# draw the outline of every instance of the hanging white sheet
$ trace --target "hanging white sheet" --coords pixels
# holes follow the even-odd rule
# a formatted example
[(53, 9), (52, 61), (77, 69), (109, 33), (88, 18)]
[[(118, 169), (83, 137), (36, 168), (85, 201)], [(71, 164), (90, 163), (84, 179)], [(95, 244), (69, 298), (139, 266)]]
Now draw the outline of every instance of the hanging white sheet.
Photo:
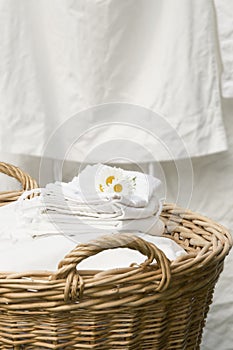
[[(126, 0), (122, 1), (114, 0), (39, 0), (22, 1), (0, 0), (0, 7), (0, 151), (11, 153), (42, 156), (50, 135), (77, 112), (93, 105), (110, 102), (125, 102), (145, 106), (164, 115), (167, 121), (183, 140), (191, 157), (223, 151), (227, 148), (220, 101), (220, 72), (217, 62), (218, 46), (216, 21), (213, 0)], [(91, 137), (78, 146), (77, 152), (69, 157), (74, 160), (83, 161), (86, 145), (94, 142)], [(79, 124), (88, 130), (89, 125), (85, 118), (80, 118)], [(167, 160), (166, 156), (158, 151), (156, 160)], [(107, 131), (109, 136), (116, 134), (112, 125)], [(108, 123), (113, 123), (115, 118), (107, 114)], [(143, 153), (138, 152), (138, 161), (144, 161)], [(163, 138), (169, 138), (169, 133), (164, 129)], [(126, 138), (131, 136), (124, 130)], [(61, 139), (65, 139), (66, 135), (61, 134)], [(152, 132), (156, 135), (156, 129), (152, 128)], [(101, 132), (96, 137), (102, 138)], [(99, 120), (93, 120), (97, 125)], [(184, 156), (177, 154), (178, 158)]]

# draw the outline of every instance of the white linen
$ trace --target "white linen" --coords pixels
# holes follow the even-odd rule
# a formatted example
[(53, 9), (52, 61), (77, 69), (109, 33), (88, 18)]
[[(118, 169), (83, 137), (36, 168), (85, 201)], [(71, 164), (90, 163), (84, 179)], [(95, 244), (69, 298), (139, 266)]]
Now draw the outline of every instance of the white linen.
[(221, 78), (222, 88), (222, 93), (223, 97), (228, 98), (233, 97), (233, 0), (214, 0), (216, 8), (216, 12), (218, 25), (219, 40), (219, 44), (222, 63), (222, 74)]
[[(15, 204), (15, 209), (18, 220), (27, 223), (26, 231), (31, 233), (33, 237), (44, 235), (48, 235), (55, 234), (59, 232), (77, 237), (78, 241), (93, 239), (98, 235), (105, 233), (122, 232), (141, 232), (148, 233), (152, 235), (161, 235), (164, 230), (164, 224), (159, 218), (162, 208), (162, 200), (159, 196), (158, 190), (161, 184), (160, 180), (154, 177), (138, 172), (125, 170), (100, 164), (88, 166), (76, 177), (70, 183), (56, 182), (48, 185), (44, 188), (25, 192)], [(37, 192), (41, 194), (31, 199), (27, 199), (28, 195)], [(115, 190), (116, 186), (120, 186), (120, 190)], [(20, 224), (17, 225), (21, 229)]]
[[(163, 249), (164, 253), (172, 260), (186, 252), (171, 240), (163, 237), (154, 238), (150, 235), (161, 235), (164, 231), (164, 223), (158, 218), (161, 211), (161, 201), (157, 196), (157, 190), (161, 183), (157, 178), (137, 172), (128, 171), (99, 164), (94, 166), (89, 166), (69, 183), (56, 182), (43, 188), (25, 192), (16, 202), (0, 208), (0, 270), (15, 271), (22, 271), (30, 269), (55, 270), (58, 261), (79, 243), (96, 239), (104, 233), (131, 232), (150, 241)], [(129, 266), (132, 261), (142, 262), (142, 255), (131, 250), (117, 249), (114, 253), (106, 251), (91, 259), (88, 264), (82, 263), (80, 268), (105, 269)], [(35, 192), (41, 194), (28, 200), (28, 195)]]
[[(0, 129), (0, 151), (18, 154), (42, 155), (51, 134), (71, 116), (87, 107), (108, 102), (125, 102), (145, 106), (163, 115), (184, 141), (190, 156), (202, 155), (226, 150), (227, 146), (221, 111), (219, 83), (219, 71), (216, 55), (216, 26), (212, 0), (147, 0), (103, 1), (83, 0), (17, 1), (1, 0), (0, 5), (1, 20), (0, 25), (0, 119), (5, 127)], [(79, 135), (79, 130), (90, 131), (79, 141), (75, 154), (67, 154), (68, 159), (83, 161), (96, 142), (119, 134), (127, 140), (135, 137), (121, 121), (119, 133), (114, 122), (117, 116), (108, 114), (103, 117), (110, 123), (99, 129), (100, 121), (94, 114), (90, 118), (79, 116), (77, 127), (68, 134), (61, 129), (59, 149), (66, 151), (71, 144), (73, 134)], [(166, 128), (160, 130), (170, 149), (175, 149), (173, 134)], [(139, 149), (136, 153), (138, 161), (149, 162), (155, 160), (152, 153), (145, 159), (143, 151)], [(169, 154), (165, 154), (159, 149), (156, 154), (157, 160), (170, 160)], [(145, 129), (157, 134), (156, 127), (151, 128), (149, 121), (145, 125)], [(107, 160), (103, 151), (99, 156), (94, 162)], [(148, 141), (150, 146), (153, 141), (144, 137), (142, 142)], [(58, 150), (54, 148), (53, 152), (60, 159)], [(131, 125), (134, 125), (134, 114), (131, 114)], [(182, 153), (176, 157), (184, 157)]]
[[(0, 271), (7, 271), (18, 272), (32, 270), (42, 270), (55, 271), (63, 257), (76, 247), (78, 243), (66, 237), (61, 235), (53, 236), (34, 239), (26, 239), (15, 242), (1, 242), (0, 249)], [(128, 267), (133, 263), (142, 263), (146, 259), (141, 253), (126, 248), (119, 248), (112, 250), (104, 251), (80, 263), (78, 269), (105, 270), (120, 267)], [(154, 244), (163, 251), (170, 260), (174, 260), (178, 257), (186, 253), (181, 247), (169, 238), (161, 237), (154, 237), (144, 234), (137, 235)]]
[[(165, 253), (173, 260), (181, 254), (185, 254), (184, 250), (172, 241), (163, 237), (157, 240), (150, 235), (161, 235), (164, 231), (164, 224), (159, 218), (161, 211), (161, 201), (157, 196), (158, 187), (162, 184), (159, 179), (139, 172), (127, 171), (114, 167), (98, 164), (93, 166), (88, 166), (76, 177), (69, 183), (56, 182), (55, 184), (50, 184), (43, 189), (27, 191), (15, 202), (0, 209), (0, 270), (22, 271), (28, 269), (56, 269), (55, 263), (57, 264), (58, 256), (62, 257), (79, 243), (94, 240), (106, 233), (131, 232), (156, 244), (161, 244)], [(122, 267), (128, 266), (137, 255), (133, 252), (120, 249), (117, 252), (117, 258), (120, 262), (116, 262), (116, 253), (103, 252), (106, 262), (103, 266), (103, 261), (99, 264), (97, 256), (91, 264), (97, 269), (116, 267), (116, 264)], [(28, 194), (35, 193), (41, 194), (28, 199)], [(81, 264), (85, 269), (86, 264)]]
[(0, 213), (1, 227), (0, 231), (2, 240), (3, 239), (18, 241), (22, 238), (45, 236), (51, 236), (59, 234), (63, 234), (72, 238), (78, 242), (86, 242), (99, 236), (105, 234), (120, 232), (130, 232), (134, 233), (145, 232), (150, 235), (162, 236), (164, 229), (164, 223), (159, 219), (157, 214), (153, 215), (150, 217), (139, 219), (117, 220), (113, 218), (103, 219), (81, 216), (73, 216), (69, 210), (67, 215), (50, 213), (40, 213), (40, 210), (45, 208), (41, 203), (40, 197), (35, 197), (35, 198), (25, 201), (23, 206), (18, 202), (10, 204), (6, 207), (0, 208)]
[[(159, 218), (162, 208), (162, 202), (158, 194), (158, 189), (161, 184), (160, 180), (149, 175), (133, 171), (127, 171), (122, 169), (101, 164), (88, 166), (76, 177), (70, 183), (56, 182), (48, 185), (44, 188), (25, 191), (17, 201), (0, 209), (0, 219), (1, 223), (0, 232), (1, 247), (3, 251), (13, 244), (24, 246), (23, 240), (27, 247), (27, 240), (33, 239), (37, 242), (38, 237), (43, 238), (63, 236), (73, 239), (76, 243), (87, 242), (105, 234), (111, 234), (119, 232), (137, 233), (146, 233), (150, 235), (161, 235), (164, 231), (164, 224)], [(28, 199), (28, 195), (33, 193), (38, 195)], [(36, 244), (29, 243), (33, 248)], [(12, 249), (17, 256), (17, 250)], [(55, 240), (53, 245), (59, 244)]]
[[(100, 164), (97, 164), (92, 166), (88, 165), (82, 172), (69, 183), (56, 182), (55, 184), (48, 184), (41, 192), (41, 204), (45, 206), (47, 212), (59, 213), (77, 215), (100, 219), (111, 219), (115, 218), (121, 220), (147, 218), (157, 213), (159, 215), (161, 211), (161, 199), (159, 199), (159, 189), (161, 186), (161, 182), (158, 178), (140, 172), (123, 170), (123, 169)], [(105, 182), (108, 177), (113, 175), (119, 177), (114, 181), (122, 186), (122, 192), (117, 192), (113, 191), (114, 184), (106, 185)], [(98, 186), (105, 186), (105, 189), (101, 191)], [(26, 192), (23, 197), (27, 196)], [(113, 174), (116, 172), (118, 175)]]

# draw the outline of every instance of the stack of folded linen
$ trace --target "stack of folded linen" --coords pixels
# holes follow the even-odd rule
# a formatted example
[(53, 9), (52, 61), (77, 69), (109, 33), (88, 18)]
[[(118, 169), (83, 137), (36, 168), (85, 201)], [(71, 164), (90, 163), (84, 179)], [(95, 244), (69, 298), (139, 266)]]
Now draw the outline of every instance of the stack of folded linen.
[[(29, 200), (27, 191), (16, 202), (0, 208), (0, 271), (18, 271), (44, 269), (52, 271), (56, 269), (58, 262), (79, 243), (95, 239), (99, 236), (121, 232), (133, 233), (155, 244), (172, 260), (186, 252), (172, 240), (161, 236), (165, 228), (159, 217), (161, 210), (162, 202), (158, 195), (160, 181), (152, 176), (137, 172), (132, 172), (100, 164), (92, 166), (88, 166), (76, 177), (69, 183), (59, 182), (48, 184), (45, 188), (37, 190), (41, 194)], [(83, 268), (90, 268), (91, 263), (97, 269), (107, 269), (115, 266), (122, 267), (128, 266), (133, 262), (141, 263), (145, 259), (140, 253), (127, 249), (120, 248), (113, 251), (106, 251), (81, 263)]]
[(34, 235), (49, 234), (60, 232), (70, 235), (79, 235), (78, 241), (85, 241), (96, 238), (96, 235), (117, 232), (141, 232), (153, 235), (162, 235), (164, 228), (163, 224), (159, 217), (162, 206), (162, 201), (158, 197), (158, 189), (160, 185), (160, 180), (148, 175), (142, 173), (124, 170), (100, 164), (92, 166), (88, 166), (76, 177), (69, 183), (58, 182), (47, 185), (45, 189), (41, 189), (41, 195), (34, 200), (26, 200), (22, 201), (22, 217), (30, 223), (30, 227), (34, 229)]

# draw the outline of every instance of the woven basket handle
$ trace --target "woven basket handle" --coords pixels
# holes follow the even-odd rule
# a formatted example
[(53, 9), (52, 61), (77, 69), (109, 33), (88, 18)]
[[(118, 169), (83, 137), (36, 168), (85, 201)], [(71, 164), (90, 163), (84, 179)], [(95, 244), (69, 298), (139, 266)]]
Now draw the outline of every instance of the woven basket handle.
[[(119, 248), (129, 248), (138, 251), (147, 257), (144, 263), (140, 264), (138, 267), (144, 269), (154, 262), (155, 259), (161, 271), (160, 281), (156, 290), (165, 290), (169, 284), (171, 275), (170, 268), (170, 262), (162, 251), (153, 244), (131, 234), (125, 234), (114, 234), (101, 237), (94, 241), (92, 241), (86, 244), (80, 244), (68, 254), (65, 257), (59, 264), (57, 272), (51, 277), (54, 279), (67, 278), (67, 285), (65, 299), (67, 302), (69, 293), (70, 285), (72, 285), (72, 280), (78, 273), (76, 268), (79, 263), (89, 257), (95, 255), (104, 250)], [(95, 275), (95, 277), (95, 283), (97, 280)], [(119, 270), (118, 269), (120, 275), (120, 268)]]
[(0, 205), (7, 204), (8, 202), (16, 200), (22, 193), (22, 192), (26, 190), (30, 190), (38, 187), (37, 182), (28, 174), (17, 167), (7, 163), (1, 162), (0, 163), (0, 172), (5, 174), (16, 179), (20, 182), (22, 186), (22, 190), (14, 191), (1, 192), (0, 195)]

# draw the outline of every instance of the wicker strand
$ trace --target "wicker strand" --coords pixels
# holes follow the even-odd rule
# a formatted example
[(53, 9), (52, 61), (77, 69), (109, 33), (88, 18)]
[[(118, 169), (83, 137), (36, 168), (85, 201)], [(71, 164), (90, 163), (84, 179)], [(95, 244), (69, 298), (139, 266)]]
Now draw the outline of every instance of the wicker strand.
[(17, 167), (7, 163), (1, 162), (0, 163), (0, 172), (5, 174), (18, 180), (22, 186), (22, 190), (17, 191), (13, 191), (1, 192), (0, 195), (0, 206), (7, 204), (18, 199), (24, 191), (33, 189), (38, 187), (37, 182), (28, 174)]

